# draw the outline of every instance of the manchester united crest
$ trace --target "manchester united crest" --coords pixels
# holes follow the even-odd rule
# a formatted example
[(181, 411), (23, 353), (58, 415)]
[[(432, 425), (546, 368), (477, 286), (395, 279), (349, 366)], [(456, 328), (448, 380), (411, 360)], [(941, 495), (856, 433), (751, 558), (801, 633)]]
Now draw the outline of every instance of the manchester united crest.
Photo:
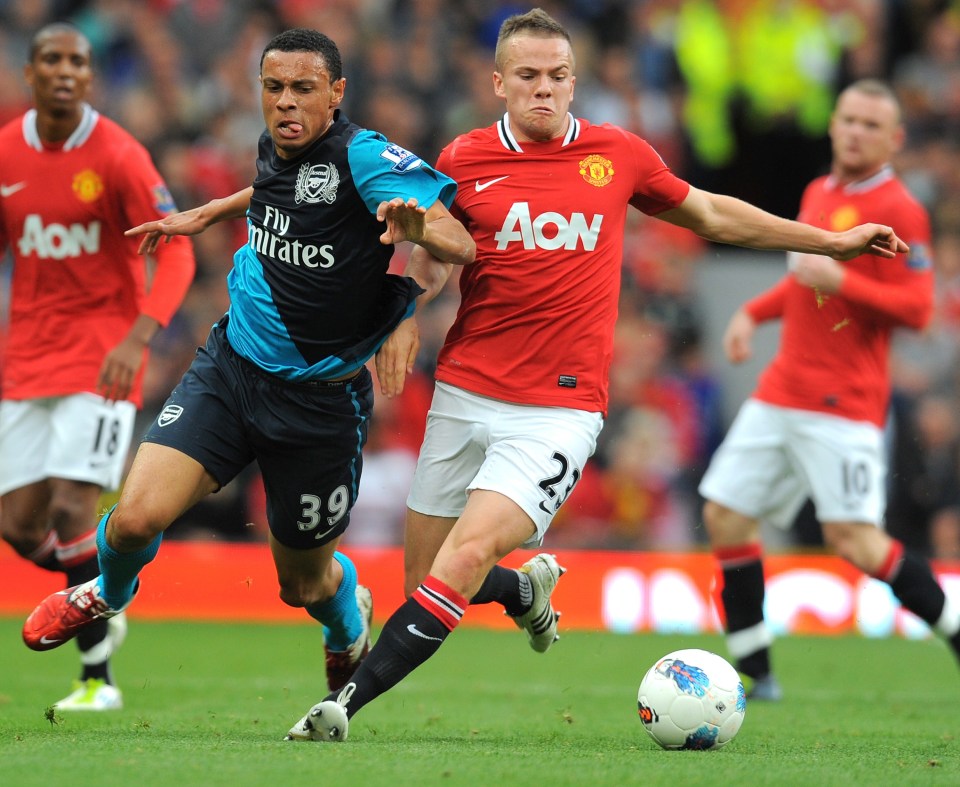
[(614, 174), (614, 170), (611, 161), (598, 154), (592, 154), (579, 162), (579, 172), (585, 181), (597, 187), (602, 187), (611, 182)]
[(72, 181), (72, 190), (79, 200), (85, 203), (91, 203), (95, 201), (100, 197), (104, 190), (104, 184), (102, 178), (94, 171), (90, 169), (86, 169), (74, 175)]
[(842, 232), (852, 228), (861, 222), (859, 212), (854, 205), (848, 204), (838, 208), (830, 215), (829, 222), (829, 229), (835, 232)]

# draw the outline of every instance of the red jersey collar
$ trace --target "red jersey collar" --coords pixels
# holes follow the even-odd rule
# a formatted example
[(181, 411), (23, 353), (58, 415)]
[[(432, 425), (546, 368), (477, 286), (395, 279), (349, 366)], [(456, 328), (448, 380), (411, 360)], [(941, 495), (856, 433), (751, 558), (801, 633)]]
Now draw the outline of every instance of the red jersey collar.
[[(511, 130), (509, 120), (509, 113), (505, 113), (501, 119), (497, 124), (497, 129), (501, 142), (506, 149), (515, 152), (523, 152), (522, 148)], [(568, 112), (568, 128), (563, 138), (561, 146), (562, 148), (577, 139), (580, 133), (580, 121), (574, 118), (572, 114)]]
[(845, 193), (851, 194), (867, 192), (895, 178), (895, 174), (892, 166), (888, 164), (875, 174), (865, 179), (844, 184), (840, 184), (832, 174), (827, 177), (826, 185), (828, 189), (833, 190), (840, 189)]

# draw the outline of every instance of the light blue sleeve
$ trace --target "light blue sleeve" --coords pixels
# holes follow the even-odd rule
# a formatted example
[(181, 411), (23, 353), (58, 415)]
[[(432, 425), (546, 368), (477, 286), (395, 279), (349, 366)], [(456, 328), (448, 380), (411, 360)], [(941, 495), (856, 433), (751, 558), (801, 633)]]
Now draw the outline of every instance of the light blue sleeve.
[(361, 130), (350, 143), (347, 153), (351, 172), (358, 192), (371, 213), (375, 213), (380, 203), (398, 197), (405, 199), (415, 198), (420, 205), (430, 208), (439, 198), (448, 209), (453, 202), (457, 188), (453, 180), (436, 170), (414, 154), (390, 142), (380, 134), (369, 130)]

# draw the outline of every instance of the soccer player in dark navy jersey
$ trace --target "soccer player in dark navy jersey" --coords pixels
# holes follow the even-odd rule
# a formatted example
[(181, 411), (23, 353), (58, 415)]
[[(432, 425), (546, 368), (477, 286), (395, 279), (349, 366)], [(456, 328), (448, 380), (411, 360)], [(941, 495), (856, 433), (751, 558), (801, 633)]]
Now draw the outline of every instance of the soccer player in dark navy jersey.
[(27, 645), (39, 651), (56, 647), (96, 621), (114, 616), (127, 607), (138, 590), (140, 570), (156, 556), (164, 529), (197, 501), (225, 485), (253, 460), (259, 464), (266, 490), (270, 540), (283, 602), (304, 609), (323, 625), (329, 688), (342, 686), (368, 650), (372, 602), (350, 561), (336, 550), (357, 496), (373, 395), (371, 375), (364, 365), (400, 322), (411, 315), (422, 289), (411, 279), (386, 273), (394, 244), (408, 239), (450, 264), (468, 264), (474, 260), (475, 243), (448, 211), (457, 186), (413, 154), (350, 122), (339, 110), (345, 87), (338, 47), (316, 30), (297, 29), (283, 32), (266, 45), (261, 61), (262, 108), (267, 128), (260, 141), (254, 185), (232, 196), (131, 229), (127, 235), (144, 234), (141, 252), (154, 251), (161, 237), (196, 234), (217, 221), (247, 215), (248, 240), (236, 253), (228, 281), (231, 304), (142, 441), (117, 506), (100, 521), (97, 539), (101, 576), (47, 598), (29, 617), (22, 632)]

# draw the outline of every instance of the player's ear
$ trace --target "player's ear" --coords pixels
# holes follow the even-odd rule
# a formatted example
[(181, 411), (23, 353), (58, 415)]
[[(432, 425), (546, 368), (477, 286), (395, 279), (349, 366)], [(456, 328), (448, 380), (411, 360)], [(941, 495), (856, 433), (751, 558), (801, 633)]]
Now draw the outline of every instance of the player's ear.
[(901, 124), (895, 128), (893, 135), (893, 152), (899, 152), (903, 147), (906, 141), (906, 128)]
[(334, 108), (338, 107), (342, 101), (344, 97), (346, 82), (346, 77), (342, 77), (331, 84), (332, 95), (331, 98), (331, 106)]
[(504, 84), (503, 75), (499, 72), (495, 71), (492, 76), (495, 95), (501, 98), (505, 98)]

